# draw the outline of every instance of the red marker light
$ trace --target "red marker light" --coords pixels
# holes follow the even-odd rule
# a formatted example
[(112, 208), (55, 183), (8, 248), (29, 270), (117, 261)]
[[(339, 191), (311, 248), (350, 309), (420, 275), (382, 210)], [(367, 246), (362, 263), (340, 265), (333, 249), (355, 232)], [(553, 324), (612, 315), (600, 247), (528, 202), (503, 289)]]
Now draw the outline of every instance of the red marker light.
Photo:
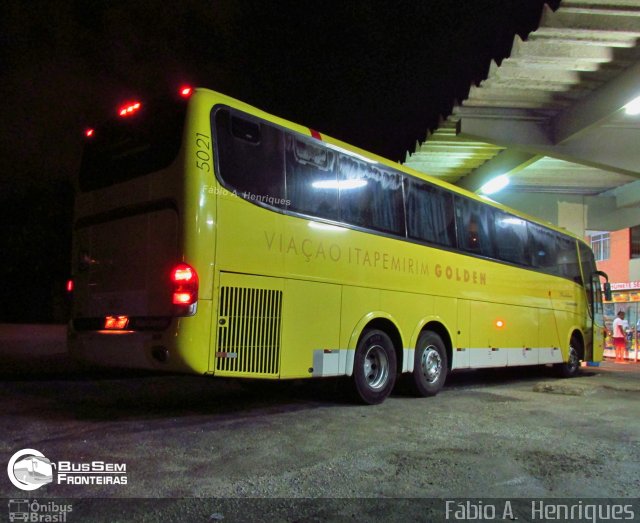
[(74, 289), (74, 284), (73, 279), (68, 279), (66, 285), (66, 290), (68, 293), (72, 293)]
[(120, 116), (122, 117), (126, 117), (131, 115), (138, 111), (141, 107), (141, 103), (136, 101), (125, 105), (120, 107), (119, 111), (118, 111)]
[(95, 132), (93, 128), (87, 128), (85, 131), (85, 136), (88, 138), (90, 138), (94, 136), (94, 132)]
[(190, 97), (193, 92), (193, 91), (192, 87), (188, 86), (184, 86), (180, 88), (179, 93), (182, 97), (186, 98)]

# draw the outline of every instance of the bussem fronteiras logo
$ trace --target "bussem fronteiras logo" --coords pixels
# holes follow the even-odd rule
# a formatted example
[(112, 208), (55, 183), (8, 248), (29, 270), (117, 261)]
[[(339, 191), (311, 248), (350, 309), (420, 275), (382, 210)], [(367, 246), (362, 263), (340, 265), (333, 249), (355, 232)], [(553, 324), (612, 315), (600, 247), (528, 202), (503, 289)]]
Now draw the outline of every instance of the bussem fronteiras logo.
[(10, 480), (17, 488), (27, 491), (34, 490), (53, 481), (53, 470), (54, 466), (49, 459), (44, 456), (41, 452), (33, 449), (24, 449), (15, 453), (9, 461), (7, 469), (8, 476)]

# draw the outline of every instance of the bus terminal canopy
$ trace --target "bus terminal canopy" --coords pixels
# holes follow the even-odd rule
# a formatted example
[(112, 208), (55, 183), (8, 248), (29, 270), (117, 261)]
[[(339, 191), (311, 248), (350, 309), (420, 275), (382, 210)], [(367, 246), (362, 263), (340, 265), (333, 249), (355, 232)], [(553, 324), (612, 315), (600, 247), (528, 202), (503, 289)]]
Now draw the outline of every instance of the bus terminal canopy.
[(500, 175), (508, 175), (509, 186), (491, 198), (581, 234), (586, 230), (615, 230), (640, 224), (640, 108), (637, 112), (628, 104), (640, 96), (640, 2), (636, 0), (563, 0), (555, 12), (545, 4), (538, 28), (524, 41), (516, 35), (510, 55), (499, 65), (493, 61), (487, 78), (477, 86), (471, 86), (468, 97), (406, 157), (405, 165), (476, 192), (487, 182)]

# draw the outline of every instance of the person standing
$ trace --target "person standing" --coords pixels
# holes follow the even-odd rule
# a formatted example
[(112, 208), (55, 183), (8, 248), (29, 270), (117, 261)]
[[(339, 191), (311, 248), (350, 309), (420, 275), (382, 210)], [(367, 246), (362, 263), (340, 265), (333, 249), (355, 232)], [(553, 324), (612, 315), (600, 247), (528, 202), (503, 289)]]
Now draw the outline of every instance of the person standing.
[(626, 339), (628, 327), (628, 323), (625, 319), (625, 311), (619, 310), (613, 322), (612, 329), (613, 327), (613, 341), (616, 355), (615, 362), (625, 362)]

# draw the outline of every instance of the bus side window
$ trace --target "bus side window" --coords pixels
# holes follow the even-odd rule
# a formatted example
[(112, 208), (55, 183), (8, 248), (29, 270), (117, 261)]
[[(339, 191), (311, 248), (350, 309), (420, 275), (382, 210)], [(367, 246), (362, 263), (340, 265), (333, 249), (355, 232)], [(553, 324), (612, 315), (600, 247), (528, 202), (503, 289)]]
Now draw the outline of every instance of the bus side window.
[(574, 240), (558, 236), (557, 238), (558, 252), (558, 256), (557, 258), (559, 274), (579, 284), (583, 284), (580, 268), (578, 263), (576, 241)]
[(413, 239), (446, 246), (455, 246), (455, 225), (452, 200), (452, 194), (421, 180), (405, 178), (405, 192), (408, 236)]
[(338, 188), (334, 166), (335, 162), (335, 152), (328, 149), (318, 142), (291, 134), (287, 134), (286, 139), (285, 157), (286, 169), (286, 192), (290, 210), (311, 216), (334, 220), (338, 220)]
[(504, 261), (510, 262), (522, 265), (531, 265), (531, 260), (528, 251), (528, 238), (526, 222), (519, 218), (496, 210), (494, 213), (495, 240), (498, 258)]
[(253, 144), (258, 144), (260, 141), (260, 124), (236, 116), (232, 116), (231, 121), (231, 132), (234, 137), (241, 139)]
[(218, 176), (230, 190), (235, 191), (237, 195), (258, 204), (281, 208), (284, 203), (284, 146), (283, 131), (270, 125), (252, 120), (251, 117), (232, 113), (227, 109), (216, 109), (213, 114), (215, 121), (215, 140)]
[(557, 260), (557, 250), (556, 233), (550, 230), (529, 222), (528, 227), (529, 239), (531, 251), (531, 262), (533, 266), (547, 273), (559, 275)]
[(402, 178), (398, 173), (390, 172), (385, 168), (345, 154), (339, 154), (337, 165), (338, 175), (338, 182), (340, 186), (340, 221), (354, 225), (394, 234), (405, 237), (404, 209), (402, 187)]
[(493, 210), (487, 206), (464, 197), (456, 196), (455, 201), (456, 225), (458, 240), (458, 247), (465, 251), (489, 257), (493, 257), (495, 252), (493, 242), (491, 222), (493, 221)]

